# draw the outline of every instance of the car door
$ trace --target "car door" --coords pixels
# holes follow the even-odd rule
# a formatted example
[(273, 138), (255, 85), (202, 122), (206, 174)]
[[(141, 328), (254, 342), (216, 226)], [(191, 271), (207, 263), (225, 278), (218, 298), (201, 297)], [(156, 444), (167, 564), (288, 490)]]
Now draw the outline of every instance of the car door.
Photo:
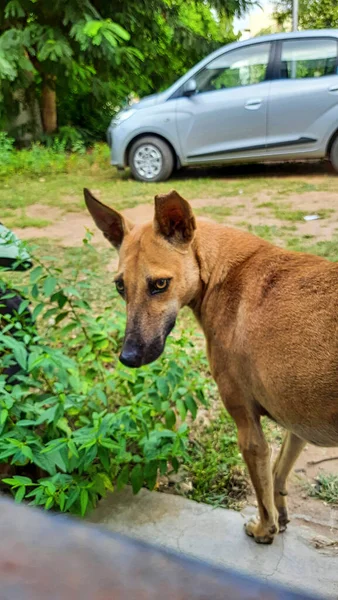
[(338, 86), (337, 63), (337, 39), (328, 37), (314, 37), (283, 40), (279, 42), (278, 53), (280, 57), (278, 79), (271, 82), (268, 112), (268, 123), (267, 154), (299, 153), (310, 152), (316, 153), (323, 145), (324, 139), (331, 127), (338, 124)]
[(267, 76), (272, 44), (264, 42), (246, 46), (226, 52), (213, 60), (194, 77), (196, 84), (196, 92), (188, 97), (182, 96), (177, 99), (176, 120), (182, 155), (186, 164), (196, 162), (216, 161), (241, 156), (264, 155), (267, 130), (267, 106), (270, 83)]

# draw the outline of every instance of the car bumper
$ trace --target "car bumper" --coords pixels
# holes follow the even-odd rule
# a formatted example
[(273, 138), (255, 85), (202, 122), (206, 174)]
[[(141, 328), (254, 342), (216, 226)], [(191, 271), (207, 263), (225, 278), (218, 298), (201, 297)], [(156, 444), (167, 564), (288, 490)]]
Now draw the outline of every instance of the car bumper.
[(110, 148), (111, 163), (112, 165), (122, 169), (126, 166), (125, 161), (125, 151), (126, 147), (125, 142), (125, 135), (124, 135), (121, 127), (117, 127), (110, 125), (107, 131), (106, 135), (108, 144)]

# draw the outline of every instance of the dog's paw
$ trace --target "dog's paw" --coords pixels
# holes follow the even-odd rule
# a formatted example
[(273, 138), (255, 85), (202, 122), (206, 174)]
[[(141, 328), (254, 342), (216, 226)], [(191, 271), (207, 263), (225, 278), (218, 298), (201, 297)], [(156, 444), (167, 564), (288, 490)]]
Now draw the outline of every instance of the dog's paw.
[(263, 527), (259, 519), (253, 517), (249, 522), (245, 524), (245, 531), (248, 536), (253, 537), (256, 543), (265, 544), (272, 544), (275, 536), (278, 532), (278, 525), (272, 525), (269, 527)]
[(287, 525), (289, 522), (288, 513), (286, 508), (284, 507), (279, 507), (278, 509), (279, 515), (278, 519), (279, 529), (279, 533), (283, 533), (287, 529)]

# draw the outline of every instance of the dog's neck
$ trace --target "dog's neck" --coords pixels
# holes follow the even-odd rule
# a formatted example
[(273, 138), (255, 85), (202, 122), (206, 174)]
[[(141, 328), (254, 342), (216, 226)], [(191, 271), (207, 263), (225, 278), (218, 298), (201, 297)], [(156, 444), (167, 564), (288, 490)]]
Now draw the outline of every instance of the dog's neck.
[(199, 322), (203, 325), (203, 306), (211, 291), (219, 290), (224, 292), (227, 276), (232, 269), (249, 259), (261, 247), (268, 243), (255, 236), (242, 231), (204, 220), (201, 219), (197, 221), (197, 227), (195, 236), (192, 247), (198, 266), (200, 274), (200, 285), (197, 293), (189, 305)]

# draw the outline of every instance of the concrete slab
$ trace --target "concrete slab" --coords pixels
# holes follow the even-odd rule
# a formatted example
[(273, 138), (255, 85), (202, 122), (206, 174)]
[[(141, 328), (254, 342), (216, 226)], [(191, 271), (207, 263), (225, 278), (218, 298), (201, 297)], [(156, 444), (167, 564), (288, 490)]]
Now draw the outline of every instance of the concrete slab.
[(325, 598), (338, 599), (338, 554), (335, 545), (326, 547), (323, 551), (316, 549), (313, 541), (317, 532), (309, 526), (297, 525), (289, 525), (287, 532), (278, 536), (272, 546), (260, 546), (245, 535), (243, 526), (251, 509), (245, 514), (197, 503), (178, 496), (156, 493), (143, 490), (135, 497), (128, 487), (122, 492), (109, 495), (92, 514), (90, 521), (101, 524), (112, 531), (122, 533), (188, 555), (259, 577), (268, 581), (281, 583), (291, 589), (305, 590)]

